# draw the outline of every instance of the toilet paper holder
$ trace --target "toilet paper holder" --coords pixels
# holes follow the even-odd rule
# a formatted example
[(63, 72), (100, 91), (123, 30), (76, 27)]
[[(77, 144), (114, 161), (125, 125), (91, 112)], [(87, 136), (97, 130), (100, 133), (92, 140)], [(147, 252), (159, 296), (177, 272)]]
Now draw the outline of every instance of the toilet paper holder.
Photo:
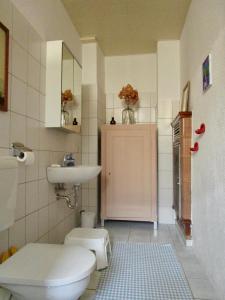
[(15, 143), (12, 143), (11, 147), (12, 155), (18, 157), (22, 159), (24, 156), (24, 152), (32, 152), (32, 149), (28, 148), (29, 147), (24, 146), (24, 144), (17, 142), (13, 142)]

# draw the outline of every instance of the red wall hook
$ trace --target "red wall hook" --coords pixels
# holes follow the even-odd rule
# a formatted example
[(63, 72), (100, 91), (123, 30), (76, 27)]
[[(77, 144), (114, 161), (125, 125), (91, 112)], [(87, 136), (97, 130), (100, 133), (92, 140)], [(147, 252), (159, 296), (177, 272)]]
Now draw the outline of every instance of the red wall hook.
[(203, 134), (205, 131), (205, 124), (203, 123), (201, 124), (199, 129), (195, 130), (195, 133), (199, 135), (199, 134)]
[(199, 148), (199, 146), (198, 142), (195, 142), (194, 147), (190, 148), (190, 151), (194, 152), (198, 152)]

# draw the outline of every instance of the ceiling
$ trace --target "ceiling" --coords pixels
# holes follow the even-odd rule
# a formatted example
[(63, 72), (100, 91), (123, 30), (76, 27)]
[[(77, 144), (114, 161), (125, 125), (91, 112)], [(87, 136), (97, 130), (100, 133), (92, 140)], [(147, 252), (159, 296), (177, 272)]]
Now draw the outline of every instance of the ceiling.
[(95, 37), (98, 41), (101, 48), (106, 56), (136, 54), (156, 52), (156, 44), (158, 40), (179, 39), (185, 19), (186, 14), (191, 0), (62, 0), (65, 7), (81, 38)]

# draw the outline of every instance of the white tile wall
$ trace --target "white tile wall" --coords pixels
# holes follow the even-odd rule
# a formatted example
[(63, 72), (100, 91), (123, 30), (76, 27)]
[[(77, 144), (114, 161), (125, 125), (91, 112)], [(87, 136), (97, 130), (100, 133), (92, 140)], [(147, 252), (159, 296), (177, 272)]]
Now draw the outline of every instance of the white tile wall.
[[(90, 44), (83, 44), (83, 67), (82, 71), (83, 85), (83, 96), (84, 100), (82, 104), (82, 164), (96, 165), (99, 163), (98, 158), (98, 153), (100, 150), (98, 142), (100, 127), (105, 121), (105, 112), (104, 71), (104, 57), (97, 43)], [(88, 183), (82, 185), (82, 208), (86, 210), (97, 212), (99, 205), (99, 200), (98, 181), (96, 179)]]
[(137, 123), (143, 123), (156, 122), (156, 107), (157, 103), (156, 84), (156, 54), (148, 54), (144, 55), (119, 56), (111, 57), (106, 57), (105, 60), (106, 96), (106, 123), (110, 123), (111, 118), (114, 117), (117, 123), (122, 123), (122, 111), (124, 106), (118, 95), (122, 87), (129, 83), (133, 85), (133, 87), (137, 89), (139, 93), (139, 101), (137, 107), (135, 107), (135, 118)]
[(172, 129), (170, 124), (177, 113), (179, 109), (179, 93), (180, 89), (179, 84), (179, 74), (180, 70), (179, 59), (179, 41), (165, 41), (161, 42), (158, 42), (158, 53), (157, 57), (158, 61), (157, 65), (158, 69), (157, 76), (158, 74), (158, 153), (158, 189), (159, 211), (159, 219), (160, 223), (175, 223), (174, 215), (174, 211), (172, 208), (173, 199), (172, 156)]
[[(19, 165), (19, 179), (17, 204), (16, 213), (16, 222), (10, 229), (0, 233), (0, 253), (13, 245), (21, 247), (27, 243), (36, 241), (45, 242), (51, 242), (55, 243), (63, 240), (65, 234), (72, 228), (79, 219), (75, 220), (75, 212), (66, 208), (65, 202), (58, 203), (56, 200), (53, 186), (47, 182), (46, 175), (46, 167), (52, 163), (60, 163), (65, 152), (75, 152), (78, 165), (81, 160), (81, 139), (79, 135), (73, 135), (67, 136), (63, 133), (55, 130), (46, 129), (44, 125), (45, 87), (46, 44), (19, 11), (12, 5), (11, 1), (3, 0), (0, 3), (0, 21), (10, 28), (10, 63), (9, 112), (0, 112), (0, 155), (4, 155), (9, 154), (9, 147), (12, 142), (20, 142), (33, 149), (35, 154), (35, 163), (31, 166), (26, 167), (22, 164)], [(79, 205), (78, 210), (82, 207)]]

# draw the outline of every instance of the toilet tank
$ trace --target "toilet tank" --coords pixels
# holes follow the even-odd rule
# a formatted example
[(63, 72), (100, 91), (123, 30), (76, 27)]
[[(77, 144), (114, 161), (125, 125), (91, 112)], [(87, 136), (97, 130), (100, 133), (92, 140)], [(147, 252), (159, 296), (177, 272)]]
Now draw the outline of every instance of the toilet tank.
[(18, 173), (18, 162), (15, 157), (7, 156), (0, 156), (0, 232), (8, 228), (14, 224), (15, 218), (16, 203), (17, 195)]

